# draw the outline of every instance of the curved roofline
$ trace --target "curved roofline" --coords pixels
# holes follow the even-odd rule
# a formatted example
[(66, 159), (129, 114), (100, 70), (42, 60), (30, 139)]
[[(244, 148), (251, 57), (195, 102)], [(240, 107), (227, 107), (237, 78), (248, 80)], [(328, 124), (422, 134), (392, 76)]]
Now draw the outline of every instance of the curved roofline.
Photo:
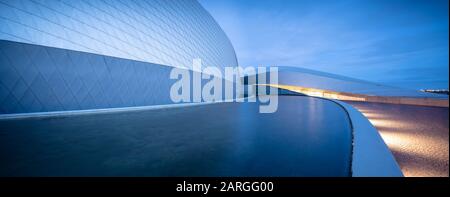
[[(233, 50), (235, 62), (236, 62), (236, 66), (239, 66), (239, 62), (237, 58), (236, 51), (229, 37), (220, 25), (214, 18), (207, 9), (202, 6), (201, 3), (196, 0), (195, 2), (198, 3), (198, 4), (207, 14), (217, 25), (223, 33), (226, 38), (228, 42), (231, 46)], [(225, 66), (227, 66), (226, 64)]]

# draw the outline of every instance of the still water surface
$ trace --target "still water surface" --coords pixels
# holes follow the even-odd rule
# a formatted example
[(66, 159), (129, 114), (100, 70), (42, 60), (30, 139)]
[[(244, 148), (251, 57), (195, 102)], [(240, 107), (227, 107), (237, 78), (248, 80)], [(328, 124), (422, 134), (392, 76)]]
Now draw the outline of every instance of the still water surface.
[(350, 176), (351, 140), (351, 129), (348, 117), (343, 109), (331, 101), (301, 96), (280, 96), (278, 112), (271, 114), (259, 114), (257, 103), (224, 103), (178, 108), (65, 117), (17, 120), (0, 120), (0, 176), (346, 176)]

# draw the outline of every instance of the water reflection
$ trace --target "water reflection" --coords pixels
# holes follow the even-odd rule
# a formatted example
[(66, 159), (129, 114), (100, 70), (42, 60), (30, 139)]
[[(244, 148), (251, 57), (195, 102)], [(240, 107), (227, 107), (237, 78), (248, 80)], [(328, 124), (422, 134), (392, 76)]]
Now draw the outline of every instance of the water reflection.
[(278, 112), (271, 114), (259, 114), (257, 103), (228, 103), (214, 104), (191, 107), (111, 114), (72, 117), (63, 119), (29, 120), (23, 121), (13, 120), (0, 122), (0, 156), (3, 160), (0, 164), (0, 175), (16, 176), (198, 176), (350, 176), (351, 131), (348, 118), (342, 108), (330, 101), (300, 96), (284, 96), (280, 98)]

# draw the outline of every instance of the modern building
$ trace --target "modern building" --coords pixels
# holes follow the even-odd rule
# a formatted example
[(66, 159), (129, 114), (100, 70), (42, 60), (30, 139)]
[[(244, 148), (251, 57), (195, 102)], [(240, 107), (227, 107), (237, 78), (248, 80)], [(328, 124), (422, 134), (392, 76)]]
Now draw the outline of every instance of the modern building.
[[(401, 104), (438, 107), (449, 107), (448, 95), (442, 94), (433, 94), (417, 90), (394, 87), (353, 78), (303, 68), (297, 67), (278, 67), (278, 83), (274, 84), (268, 84), (269, 86), (289, 91), (317, 97), (340, 100), (347, 101), (352, 101), (369, 102), (395, 104)], [(251, 75), (246, 77), (250, 79), (250, 81), (256, 82), (257, 75)], [(266, 77), (269, 77), (269, 73), (265, 73)]]
[(0, 114), (61, 111), (143, 106), (161, 104), (171, 104), (169, 90), (173, 83), (168, 76), (172, 67), (192, 69), (193, 59), (201, 59), (203, 65), (217, 67), (221, 69), (226, 66), (237, 66), (236, 56), (232, 45), (220, 27), (203, 7), (196, 1), (119, 1), (115, 0), (99, 1), (80, 1), (62, 0), (39, 1), (29, 0), (22, 1), (10, 0), (0, 0)]
[[(220, 27), (205, 9), (195, 0), (45, 0), (0, 0), (0, 176), (381, 176), (403, 176), (402, 172), (391, 151), (369, 119), (347, 102), (354, 101), (440, 107), (448, 107), (448, 96), (444, 96), (386, 86), (355, 79), (305, 69), (284, 67), (279, 69), (278, 83), (258, 83), (257, 76), (265, 73), (244, 76), (237, 83), (243, 83), (258, 90), (263, 86), (268, 86), (280, 93), (278, 111), (270, 114), (258, 114), (258, 102), (225, 102), (175, 105), (170, 98), (170, 89), (175, 81), (169, 77), (172, 68), (186, 69), (189, 73), (197, 72), (192, 66), (194, 59), (202, 59), (202, 65), (215, 67), (222, 71), (227, 67), (238, 67), (238, 62), (232, 45)], [(447, 141), (447, 170), (448, 174), (448, 145)], [(220, 78), (225, 82), (233, 79)]]
[[(280, 67), (278, 74), (279, 79), (277, 84), (256, 84), (255, 89), (265, 86), (281, 89), (280, 94), (290, 94), (305, 95), (316, 98), (321, 98), (335, 101), (344, 106), (350, 117), (353, 127), (353, 167), (362, 169), (354, 169), (354, 176), (364, 171), (363, 175), (367, 175), (367, 168), (372, 164), (376, 164), (375, 160), (389, 157), (390, 152), (394, 155), (405, 176), (448, 176), (449, 149), (448, 144), (448, 113), (449, 101), (448, 95), (444, 94), (429, 93), (421, 91), (389, 86), (343, 76), (296, 67)], [(247, 76), (247, 81), (256, 81), (257, 75)], [(385, 170), (379, 170), (371, 175), (377, 176)], [(381, 151), (386, 144), (391, 151)], [(378, 150), (378, 153), (369, 153), (370, 150)], [(258, 73), (258, 75), (264, 75), (268, 76), (268, 73)], [(361, 159), (370, 155), (374, 158)], [(381, 166), (372, 166), (373, 170)], [(386, 161), (381, 163), (387, 164), (392, 162)], [(359, 141), (363, 139), (370, 139), (367, 141)], [(383, 145), (373, 145), (378, 142)]]

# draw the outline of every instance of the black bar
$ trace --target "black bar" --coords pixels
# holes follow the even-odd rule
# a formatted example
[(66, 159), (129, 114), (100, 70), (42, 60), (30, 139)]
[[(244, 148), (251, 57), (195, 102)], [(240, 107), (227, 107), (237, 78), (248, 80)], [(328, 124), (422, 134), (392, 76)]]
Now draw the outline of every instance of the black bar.
[[(395, 194), (404, 195), (409, 193), (414, 194), (422, 193), (429, 195), (441, 193), (448, 193), (449, 178), (180, 178), (76, 178), (16, 178), (0, 178), (0, 193), (28, 193), (79, 194), (108, 193), (121, 194), (125, 193), (144, 194), (156, 193), (189, 194), (205, 194), (202, 192), (177, 192), (177, 184), (183, 184), (183, 182), (194, 184), (211, 184), (211, 188), (206, 195), (223, 194), (243, 193), (268, 194), (293, 193), (304, 194), (318, 194), (323, 193), (327, 194), (350, 193), (365, 195), (372, 194)], [(235, 182), (248, 183), (258, 182), (273, 183), (273, 191), (220, 191), (223, 184), (221, 182), (237, 184)], [(218, 189), (212, 189), (213, 185)]]

